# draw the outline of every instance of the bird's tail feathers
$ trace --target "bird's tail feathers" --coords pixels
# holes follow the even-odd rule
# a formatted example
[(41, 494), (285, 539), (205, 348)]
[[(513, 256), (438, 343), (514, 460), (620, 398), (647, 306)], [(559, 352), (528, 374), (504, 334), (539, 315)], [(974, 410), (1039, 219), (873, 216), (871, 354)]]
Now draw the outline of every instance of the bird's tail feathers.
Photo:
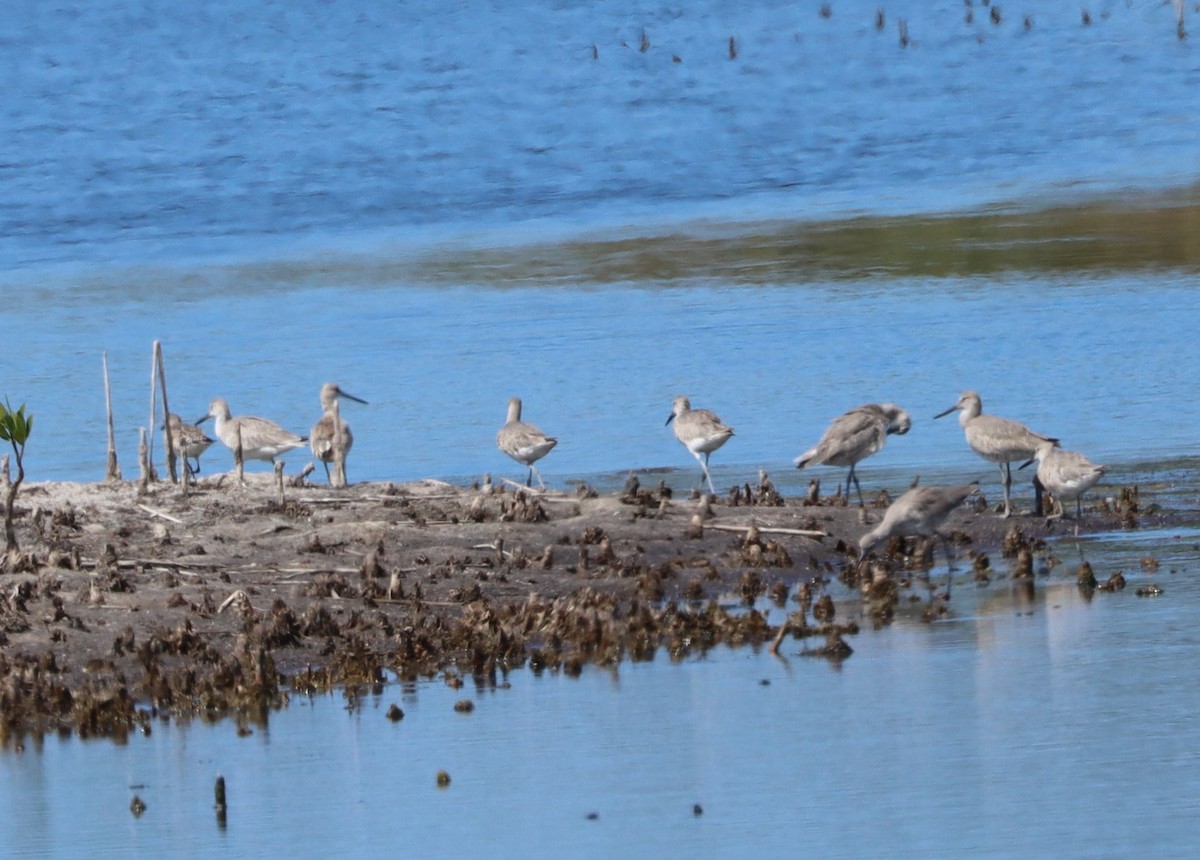
[(794, 463), (797, 469), (803, 469), (812, 461), (816, 453), (816, 449), (814, 448), (803, 453), (794, 459)]

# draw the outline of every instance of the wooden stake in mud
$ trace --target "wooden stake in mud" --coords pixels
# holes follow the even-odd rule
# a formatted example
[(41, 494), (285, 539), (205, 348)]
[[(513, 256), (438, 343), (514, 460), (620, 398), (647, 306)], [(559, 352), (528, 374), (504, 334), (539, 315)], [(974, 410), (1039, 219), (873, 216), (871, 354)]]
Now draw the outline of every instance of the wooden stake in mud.
[(139, 476), (138, 491), (139, 495), (145, 494), (148, 489), (148, 485), (151, 478), (151, 469), (149, 455), (149, 447), (147, 441), (147, 432), (145, 428), (139, 428)]
[(4, 517), (7, 547), (10, 560), (17, 547), (17, 540), (13, 523), (13, 514), (8, 501), (11, 485), (10, 461), (8, 453), (0, 456), (0, 497), (3, 501), (4, 507)]
[(102, 355), (105, 394), (108, 428), (108, 446), (106, 476), (106, 480), (113, 481), (119, 481), (122, 477), (117, 459), (110, 384), (106, 350)]
[(333, 471), (331, 483), (334, 487), (343, 488), (347, 486), (345, 467), (346, 454), (344, 440), (344, 428), (340, 419), (340, 409), (338, 400), (334, 399), (332, 405), (332, 410), (334, 426)]
[[(170, 414), (164, 365), (161, 342), (155, 339), (153, 346), (154, 350), (154, 364), (157, 368), (158, 374), (158, 385), (161, 390), (164, 416), (164, 432), (167, 456), (168, 471), (172, 482), (178, 482), (177, 457), (173, 439), (170, 432), (169, 419)], [(154, 383), (152, 378), (152, 390)]]
[(244, 472), (244, 457), (242, 437), (242, 429), (240, 424), (237, 425), (237, 445), (234, 452), (236, 470), (239, 483), (244, 486), (245, 485)]
[(225, 778), (219, 774), (216, 779), (214, 788), (215, 802), (215, 808), (218, 826), (222, 829), (226, 828), (227, 820), (227, 812), (226, 789)]

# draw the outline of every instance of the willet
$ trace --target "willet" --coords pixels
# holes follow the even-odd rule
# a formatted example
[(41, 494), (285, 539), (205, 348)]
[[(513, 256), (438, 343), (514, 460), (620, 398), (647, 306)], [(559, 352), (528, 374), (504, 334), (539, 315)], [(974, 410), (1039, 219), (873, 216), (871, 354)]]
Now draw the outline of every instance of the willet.
[(202, 423), (210, 418), (215, 419), (215, 432), (218, 439), (236, 455), (240, 437), (243, 459), (255, 459), (273, 462), (275, 457), (288, 451), (302, 446), (308, 441), (306, 437), (296, 435), (267, 419), (251, 416), (232, 417), (227, 401), (222, 398), (212, 400), (208, 413), (195, 423)]
[[(986, 460), (999, 464), (1004, 493), (1004, 518), (1011, 516), (1010, 490), (1012, 481), (1010, 462), (1022, 461), (1033, 457), (1041, 444), (1048, 441), (1056, 444), (1058, 440), (1034, 432), (1016, 421), (996, 416), (982, 414), (981, 399), (976, 392), (968, 390), (962, 393), (955, 405), (934, 417), (939, 418), (960, 409), (959, 422), (965, 433), (966, 439), (972, 450)], [(1039, 483), (1035, 479), (1035, 489), (1037, 493), (1037, 514), (1041, 512), (1041, 496)]]
[(1063, 450), (1052, 440), (1045, 440), (1038, 448), (1034, 456), (1019, 467), (1023, 469), (1036, 459), (1038, 463), (1037, 476), (1044, 487), (1052, 496), (1058, 513), (1051, 513), (1050, 518), (1061, 518), (1064, 514), (1062, 500), (1074, 498), (1077, 507), (1076, 524), (1081, 516), (1081, 495), (1094, 486), (1106, 472), (1107, 466), (1092, 464), (1083, 454)]
[(855, 464), (882, 450), (889, 434), (903, 435), (909, 431), (912, 422), (908, 413), (893, 403), (867, 404), (848, 411), (833, 421), (815, 446), (794, 459), (796, 467), (802, 469), (809, 465), (849, 466), (846, 488), (848, 494), (852, 481), (862, 506), (863, 500), (860, 484), (855, 472)]
[(499, 449), (518, 462), (529, 467), (527, 486), (531, 486), (533, 475), (537, 476), (540, 487), (545, 488), (544, 482), (534, 463), (552, 450), (557, 445), (557, 439), (546, 435), (537, 427), (521, 420), (522, 402), (519, 397), (512, 397), (508, 402), (506, 423), (497, 433), (497, 444)]
[(866, 555), (876, 546), (893, 536), (913, 536), (936, 537), (941, 541), (949, 568), (953, 570), (953, 559), (947, 538), (939, 530), (951, 513), (959, 507), (966, 498), (978, 490), (978, 481), (968, 484), (950, 487), (927, 487), (917, 486), (908, 490), (889, 506), (880, 524), (860, 538), (861, 557), (865, 559)]
[[(311, 429), (309, 438), (312, 452), (322, 463), (326, 471), (327, 481), (331, 482), (329, 464), (337, 461), (339, 428), (340, 425), (341, 460), (344, 468), (344, 460), (353, 446), (353, 435), (348, 424), (339, 417), (335, 420), (334, 407), (339, 398), (344, 398), (366, 405), (367, 401), (345, 392), (335, 383), (330, 382), (323, 385), (320, 392), (320, 400), (323, 411), (322, 416)], [(345, 481), (344, 470), (340, 480)]]
[(705, 409), (692, 409), (688, 397), (678, 395), (673, 402), (672, 414), (667, 420), (667, 425), (674, 421), (674, 435), (695, 457), (701, 466), (711, 494), (716, 495), (709, 472), (708, 465), (710, 455), (724, 444), (734, 433), (733, 428), (726, 426), (712, 411)]
[[(184, 422), (177, 414), (172, 413), (168, 415), (167, 425), (175, 452), (182, 457), (185, 468), (192, 477), (200, 472), (199, 456), (215, 442), (205, 434), (202, 429), (194, 424)], [(191, 460), (195, 460), (195, 466), (192, 465)]]

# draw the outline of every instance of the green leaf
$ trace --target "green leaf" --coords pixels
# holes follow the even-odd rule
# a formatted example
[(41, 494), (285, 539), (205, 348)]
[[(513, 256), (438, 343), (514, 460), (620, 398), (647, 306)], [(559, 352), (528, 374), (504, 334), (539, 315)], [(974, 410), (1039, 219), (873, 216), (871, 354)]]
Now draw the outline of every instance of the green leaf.
[(0, 407), (0, 439), (7, 441), (12, 444), (16, 453), (20, 455), (30, 435), (32, 426), (32, 415), (25, 415), (25, 407), (23, 403), (15, 412), (7, 400)]

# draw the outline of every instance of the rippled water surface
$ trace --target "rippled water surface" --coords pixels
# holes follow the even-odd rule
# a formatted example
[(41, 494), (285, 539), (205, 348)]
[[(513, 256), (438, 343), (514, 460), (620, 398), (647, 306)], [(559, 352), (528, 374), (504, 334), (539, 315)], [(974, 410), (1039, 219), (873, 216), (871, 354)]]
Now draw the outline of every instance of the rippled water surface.
[[(378, 229), (391, 236), (437, 225), (503, 225), (536, 217), (576, 222), (671, 218), (700, 205), (726, 219), (766, 211), (790, 217), (831, 210), (911, 212), (982, 200), (1055, 195), (1080, 184), (1108, 187), (1194, 181), (1200, 114), (1194, 109), (1198, 67), (1194, 42), (1176, 40), (1172, 8), (1157, 2), (1104, 3), (1082, 27), (1078, 8), (1040, 3), (991, 23), (986, 6), (967, 24), (961, 2), (887, 5), (885, 27), (875, 30), (876, 1), (833, 3), (827, 19), (811, 4), (764, 2), (743, 9), (722, 4), (592, 3), (248, 3), (238, 0), (159, 7), (129, 2), (64, 6), (18, 0), (7, 5), (0, 31), (7, 80), (0, 145), (0, 251), (14, 263), (139, 261), (238, 248), (256, 253), (265, 239), (291, 244)], [(899, 19), (905, 18), (913, 43), (899, 47)]]
[[(508, 689), (451, 689), (439, 683), (390, 687), (349, 713), (341, 696), (299, 701), (243, 739), (232, 726), (163, 726), (126, 744), (51, 740), (0, 756), (0, 774), (9, 794), (0, 816), (13, 856), (125, 856), (134, 853), (249, 856), (261, 851), (323, 857), (349, 850), (373, 856), (400, 851), (411, 856), (523, 857), (531, 854), (586, 857), (745, 856), (747, 852), (875, 857), (1189, 856), (1200, 833), (1193, 811), (1200, 743), (1193, 678), (1200, 669), (1200, 638), (1195, 625), (1197, 534), (1156, 533), (1160, 570), (1152, 578), (1130, 568), (1127, 591), (1085, 598), (1062, 572), (1025, 591), (1003, 580), (981, 590), (963, 582), (945, 621), (923, 624), (918, 603), (889, 628), (853, 637), (854, 654), (839, 666), (799, 655), (799, 643), (785, 643), (782, 659), (748, 650), (719, 650), (681, 665), (661, 661), (585, 671), (579, 679), (514, 671)], [(1103, 536), (1083, 546), (1100, 574), (1122, 550)], [(230, 807), (226, 828), (218, 826), (212, 807), (215, 774), (226, 775)], [(1131, 593), (1150, 579), (1165, 589), (1157, 599)], [(473, 714), (455, 714), (452, 704), (463, 697), (476, 702)], [(148, 805), (140, 819), (127, 810), (134, 793)], [(399, 724), (384, 718), (392, 702), (406, 711)], [(438, 770), (451, 774), (449, 788), (436, 787)], [(1058, 548), (1070, 568), (1073, 549)]]
[[(98, 480), (106, 463), (101, 353), (109, 355), (119, 458), (128, 476), (148, 413), (151, 341), (163, 341), (173, 410), (196, 419), (215, 395), (302, 432), (318, 418), (317, 389), (330, 378), (371, 405), (345, 405), (356, 436), (351, 479), (465, 479), (520, 472), (493, 447), (509, 395), (524, 397), (527, 417), (561, 439), (542, 471), (557, 486), (577, 477), (610, 487), (630, 468), (675, 467), (671, 482), (688, 487), (697, 470), (663, 424), (676, 393), (717, 411), (738, 433), (712, 460), (718, 485), (745, 482), (763, 467), (790, 493), (801, 484), (789, 462), (844, 408), (882, 398), (908, 407), (915, 427), (863, 468), (895, 491), (922, 477), (996, 480), (950, 420), (932, 421), (965, 387), (981, 391), (985, 410), (1016, 418), (1113, 467), (1109, 481), (1171, 489), (1173, 505), (1194, 509), (1200, 302), (1200, 59), (1195, 38), (1177, 39), (1173, 6), (1139, 0), (1078, 6), (967, 7), (958, 2), (802, 4), (335, 3), (47, 4), (17, 1), (0, 10), (0, 393), (35, 414), (28, 480)], [(1155, 532), (1145, 545), (1114, 534), (1086, 543), (1094, 565), (1140, 577), (1139, 557), (1158, 555), (1164, 596), (1079, 595), (1061, 569), (1028, 603), (1006, 583), (957, 590), (950, 618), (930, 626), (911, 618), (857, 639), (843, 666), (734, 650), (676, 667), (660, 661), (567, 679), (514, 672), (509, 690), (477, 693), (474, 715), (452, 714), (453, 693), (436, 684), (388, 691), (353, 714), (336, 698), (298, 703), (244, 740), (230, 727), (164, 726), (123, 746), (51, 740), (0, 756), (2, 833), (15, 856), (395, 853), (470, 856), (740, 856), (759, 852), (832, 856), (1188, 856), (1196, 844), (1195, 535)], [(226, 831), (213, 822), (210, 787), (218, 770), (229, 777), (232, 808)], [(206, 454), (205, 474), (230, 468), (227, 451)], [(393, 700), (409, 713), (398, 726), (381, 716)], [(149, 804), (141, 820), (127, 812), (135, 791)]]
[[(67, 8), (21, 2), (0, 20), (9, 87), (0, 139), (0, 283), (5, 295), (2, 392), (38, 416), (29, 462), (35, 479), (97, 479), (106, 463), (100, 354), (110, 357), (119, 454), (132, 473), (139, 426), (149, 426), (149, 344), (164, 341), (174, 410), (196, 419), (215, 395), (302, 432), (318, 418), (317, 388), (331, 378), (372, 404), (347, 409), (357, 435), (351, 478), (471, 477), (508, 468), (492, 444), (508, 395), (524, 396), (527, 416), (562, 440), (544, 470), (557, 481), (646, 466), (685, 465), (663, 422), (675, 393), (716, 409), (739, 433), (715, 461), (735, 481), (749, 469), (783, 470), (835, 414), (860, 401), (888, 398), (929, 417), (973, 386), (989, 410), (1019, 418), (1103, 460), (1179, 455), (1198, 419), (1194, 398), (1177, 396), (1196, 370), (1190, 330), (1196, 315), (1198, 63), (1193, 41), (1175, 39), (1170, 7), (1147, 3), (1105, 5), (1084, 27), (1076, 10), (1045, 7), (991, 21), (954, 3), (889, 8), (878, 31), (873, 3), (836, 4), (828, 18), (794, 4), (647, 6), (604, 4), (482, 8), (468, 4), (252, 4), (229, 1), (165, 9), (123, 3)], [(970, 468), (954, 428), (923, 424), (885, 457), (914, 472), (946, 458)], [(214, 449), (207, 469), (228, 469), (228, 453)], [(903, 49), (895, 33), (903, 17), (913, 40)]]

